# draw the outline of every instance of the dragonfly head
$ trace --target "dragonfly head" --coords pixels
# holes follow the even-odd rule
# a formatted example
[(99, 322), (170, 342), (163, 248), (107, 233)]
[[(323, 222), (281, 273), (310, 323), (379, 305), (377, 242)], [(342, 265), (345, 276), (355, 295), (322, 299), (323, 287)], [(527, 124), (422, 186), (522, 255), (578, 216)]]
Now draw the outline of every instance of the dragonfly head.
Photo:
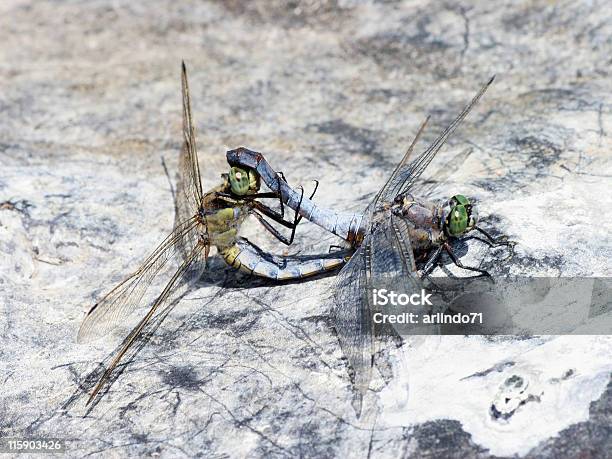
[(455, 195), (449, 199), (444, 208), (444, 231), (448, 237), (459, 237), (470, 231), (476, 226), (478, 218), (477, 212), (472, 203), (463, 195)]
[(258, 174), (254, 170), (237, 167), (231, 167), (229, 175), (229, 181), (232, 193), (233, 193), (239, 196), (243, 196), (248, 194), (257, 192), (260, 187), (260, 179)]

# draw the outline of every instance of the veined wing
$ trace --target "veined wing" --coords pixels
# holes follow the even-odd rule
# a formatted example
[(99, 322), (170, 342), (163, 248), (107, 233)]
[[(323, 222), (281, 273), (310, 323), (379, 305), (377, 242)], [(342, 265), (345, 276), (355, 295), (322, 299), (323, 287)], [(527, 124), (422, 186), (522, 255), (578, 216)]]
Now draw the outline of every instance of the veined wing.
[(373, 300), (373, 289), (390, 288), (402, 292), (412, 292), (421, 285), (415, 274), (415, 266), (411, 243), (406, 223), (388, 213), (380, 223), (374, 225), (371, 233), (367, 235), (362, 244), (344, 268), (338, 274), (335, 292), (334, 322), (342, 349), (354, 373), (353, 383), (361, 395), (367, 391), (371, 377), (373, 361), (376, 350), (376, 338), (381, 334), (391, 334), (393, 330), (385, 329), (374, 324), (373, 317), (378, 310)]
[[(372, 233), (371, 242), (371, 289), (394, 291), (398, 293), (420, 293), (421, 283), (416, 274), (416, 267), (409, 232), (408, 223), (400, 217), (394, 216), (390, 211), (384, 215), (385, 219)], [(375, 324), (374, 335), (380, 337), (388, 337), (399, 334), (392, 324)], [(372, 313), (381, 312), (387, 314), (391, 313), (406, 312), (403, 306), (401, 311), (394, 310), (394, 305), (382, 305), (385, 307), (377, 306)], [(376, 339), (375, 343), (381, 341)]]
[(420, 176), (444, 144), (471, 110), (492, 83), (495, 77), (492, 77), (480, 90), (470, 102), (454, 120), (426, 150), (414, 160), (408, 164), (404, 164), (400, 163), (400, 168), (394, 172), (393, 179), (385, 189), (384, 193), (377, 195), (379, 202), (391, 201), (399, 194), (407, 192), (414, 183)]
[(399, 173), (404, 169), (410, 158), (416, 144), (428, 122), (430, 118), (429, 115), (419, 128), (414, 138), (403, 157), (393, 171), (390, 177), (385, 184), (379, 191), (375, 197), (370, 203), (365, 211), (365, 215), (371, 218), (373, 212), (379, 205), (389, 194), (388, 189), (394, 189), (397, 185), (398, 180), (397, 178)]
[[(183, 132), (184, 140), (179, 159), (179, 177), (177, 183), (175, 214), (175, 226), (197, 214), (202, 202), (202, 190), (196, 143), (195, 128), (193, 121), (190, 96), (186, 68), (183, 61), (181, 74), (182, 88)], [(184, 258), (188, 255), (198, 242), (197, 234), (187, 233), (178, 241)]]
[[(457, 168), (453, 167), (440, 167), (431, 173), (428, 179), (419, 181), (418, 186), (418, 196), (424, 198), (428, 199), (432, 198), (440, 185), (447, 182), (457, 171)], [(464, 164), (473, 151), (471, 147), (457, 153), (445, 163), (448, 165), (456, 164), (459, 165)]]
[(136, 326), (131, 331), (120, 350), (110, 363), (93, 390), (87, 402), (87, 405), (94, 399), (122, 358), (127, 352), (138, 338), (149, 321), (154, 317), (156, 312), (166, 305), (173, 289), (179, 280), (187, 273), (191, 266), (196, 260), (200, 261), (206, 249), (204, 243), (199, 243), (191, 252), (175, 272), (160, 294), (155, 300), (147, 313)]
[(334, 300), (334, 324), (342, 351), (353, 371), (353, 383), (361, 396), (367, 391), (371, 377), (374, 348), (371, 290), (371, 239), (367, 237), (337, 276)]
[(171, 261), (175, 261), (179, 247), (178, 242), (186, 237), (192, 238), (197, 236), (198, 224), (197, 219), (193, 217), (176, 226), (174, 230), (153, 252), (144, 262), (140, 268), (113, 289), (90, 309), (80, 327), (77, 339), (79, 343), (87, 342), (105, 335), (135, 310), (147, 304), (152, 299), (148, 289), (154, 281), (173, 268)]

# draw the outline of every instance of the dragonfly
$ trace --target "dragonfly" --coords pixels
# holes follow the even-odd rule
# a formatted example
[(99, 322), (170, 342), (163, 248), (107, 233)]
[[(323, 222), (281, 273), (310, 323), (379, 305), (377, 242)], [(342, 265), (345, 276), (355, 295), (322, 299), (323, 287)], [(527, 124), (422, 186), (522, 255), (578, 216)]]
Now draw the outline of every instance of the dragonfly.
[[(173, 230), (146, 259), (139, 268), (109, 292), (88, 311), (79, 329), (77, 339), (79, 343), (89, 342), (107, 334), (138, 309), (148, 306), (148, 310), (127, 336), (123, 344), (110, 362), (91, 393), (87, 405), (96, 397), (121, 360), (141, 335), (147, 324), (169, 305), (172, 294), (180, 287), (198, 279), (206, 268), (211, 247), (215, 247), (227, 264), (234, 268), (253, 275), (279, 281), (305, 278), (336, 269), (348, 260), (348, 252), (335, 254), (276, 256), (265, 252), (245, 238), (237, 236), (240, 226), (248, 215), (254, 215), (261, 224), (280, 241), (288, 245), (292, 243), (297, 225), (302, 217), (297, 212), (293, 221), (285, 221), (282, 203), (280, 213), (262, 203), (257, 199), (278, 198), (278, 191), (260, 192), (261, 180), (255, 171), (235, 166), (231, 167), (229, 173), (222, 175), (222, 184), (203, 193), (186, 67), (183, 61), (181, 70), (183, 117), (183, 144), (179, 159), (180, 175), (176, 189), (175, 223)], [(284, 236), (263, 217), (265, 216), (292, 230), (290, 238)]]
[[(341, 213), (319, 206), (309, 199), (300, 200), (298, 193), (285, 183), (281, 183), (277, 175), (261, 153), (242, 148), (228, 151), (226, 155), (229, 164), (255, 170), (268, 186), (276, 186), (285, 204), (305, 218), (345, 240), (356, 251), (337, 275), (334, 297), (334, 325), (343, 351), (353, 372), (353, 384), (362, 397), (369, 387), (375, 352), (373, 314), (376, 310), (371, 293), (375, 287), (382, 285), (406, 286), (413, 291), (420, 291), (423, 279), (440, 263), (442, 254), (447, 253), (454, 264), (463, 269), (477, 272), (479, 276), (490, 276), (486, 270), (464, 265), (453, 250), (453, 242), (475, 237), (492, 247), (512, 244), (505, 236), (495, 237), (478, 225), (478, 214), (474, 203), (464, 195), (456, 194), (444, 201), (434, 201), (422, 198), (412, 191), (414, 185), (435, 156), (493, 82), (493, 76), (435, 140), (415, 160), (409, 161), (413, 150), (429, 119), (423, 122), (409, 148), (389, 178), (362, 213)], [(422, 268), (417, 271), (417, 261)]]

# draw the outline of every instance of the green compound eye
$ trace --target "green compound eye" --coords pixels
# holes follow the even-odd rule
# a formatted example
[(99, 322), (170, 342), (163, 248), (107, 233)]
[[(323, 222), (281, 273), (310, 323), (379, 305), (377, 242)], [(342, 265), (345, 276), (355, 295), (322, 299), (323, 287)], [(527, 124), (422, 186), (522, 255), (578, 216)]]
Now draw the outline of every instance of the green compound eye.
[(232, 192), (237, 195), (242, 196), (247, 194), (249, 190), (251, 182), (251, 179), (248, 172), (246, 170), (236, 167), (231, 167), (229, 175), (229, 179)]
[(467, 207), (471, 205), (470, 201), (463, 195), (457, 194), (459, 195), (454, 195), (450, 200), (451, 207), (458, 204)]
[(450, 211), (449, 215), (447, 219), (447, 225), (448, 231), (451, 236), (458, 236), (464, 233), (468, 225), (469, 218), (468, 213), (464, 205), (459, 204), (452, 207)]

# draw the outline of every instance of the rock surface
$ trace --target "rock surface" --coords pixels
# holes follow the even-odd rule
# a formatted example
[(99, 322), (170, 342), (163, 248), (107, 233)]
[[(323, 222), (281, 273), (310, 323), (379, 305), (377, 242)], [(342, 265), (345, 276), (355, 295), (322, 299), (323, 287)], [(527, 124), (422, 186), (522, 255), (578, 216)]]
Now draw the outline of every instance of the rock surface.
[[(128, 327), (92, 345), (76, 345), (75, 338), (84, 310), (137, 265), (173, 227), (172, 188), (181, 144), (179, 60), (188, 62), (204, 187), (212, 187), (226, 169), (224, 150), (242, 145), (261, 152), (295, 184), (321, 180), (316, 200), (339, 209), (360, 210), (383, 183), (426, 115), (433, 115), (420, 147), (433, 139), (491, 74), (497, 81), (427, 171), (429, 179), (449, 175), (437, 191), (441, 197), (460, 191), (477, 199), (485, 225), (518, 241), (516, 257), (502, 265), (498, 255), (470, 245), (489, 267), (514, 274), (560, 276), (610, 276), (612, 105), (609, 64), (612, 41), (612, 14), (606, 2), (414, 2), (330, 1), (262, 2), (30, 2), (14, 0), (0, 4), (0, 359), (0, 436), (67, 438), (69, 455), (261, 456), (479, 457), (525, 455), (532, 457), (603, 457), (611, 451), (612, 340), (604, 336), (517, 338), (444, 337), (414, 338), (383, 355), (361, 418), (355, 416), (347, 370), (329, 320), (331, 277), (287, 285), (274, 285), (237, 274), (216, 259), (198, 284), (185, 295), (94, 407), (85, 408), (86, 392)], [(304, 223), (290, 253), (323, 251), (335, 240)], [(283, 251), (254, 221), (248, 221), (242, 232), (267, 250)]]

